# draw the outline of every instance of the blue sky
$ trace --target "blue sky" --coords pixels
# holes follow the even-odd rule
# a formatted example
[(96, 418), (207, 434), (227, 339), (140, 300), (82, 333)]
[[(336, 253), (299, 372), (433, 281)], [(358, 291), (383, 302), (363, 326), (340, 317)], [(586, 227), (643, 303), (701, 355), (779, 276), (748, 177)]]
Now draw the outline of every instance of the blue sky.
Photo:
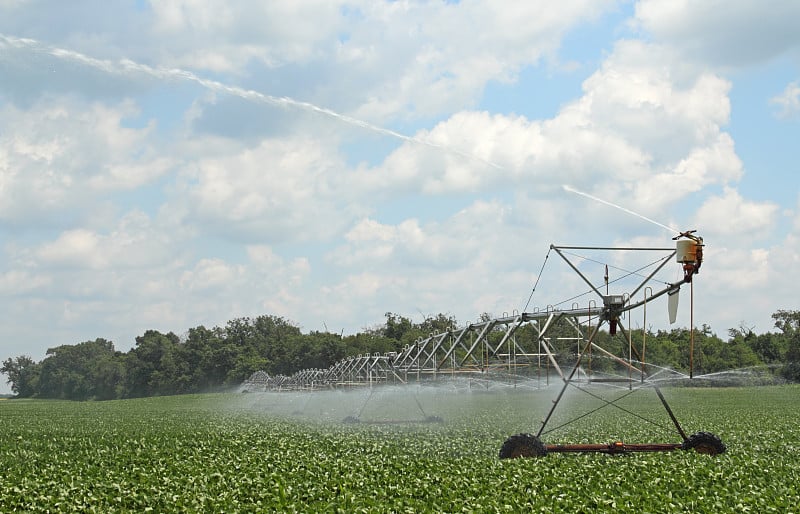
[[(0, 2), (0, 359), (25, 354), (41, 360), (49, 347), (105, 337), (125, 352), (147, 328), (182, 333), (197, 325), (214, 326), (236, 317), (269, 314), (285, 317), (306, 331), (326, 329), (351, 333), (380, 324), (389, 311), (420, 321), (423, 315), (451, 314), (464, 324), (485, 313), (499, 315), (523, 308), (551, 244), (672, 246), (672, 233), (657, 225), (697, 230), (706, 241), (705, 263), (695, 285), (695, 320), (726, 338), (728, 329), (745, 326), (759, 333), (774, 330), (770, 315), (779, 309), (798, 309), (794, 276), (800, 260), (799, 168), (800, 108), (800, 3), (787, 1), (566, 0), (559, 2), (404, 2), (307, 0), (221, 3), (206, 0), (140, 1), (24, 2)], [(570, 297), (584, 286), (567, 271), (548, 264), (530, 305), (543, 308)], [(659, 224), (564, 189), (564, 184), (626, 208)], [(652, 328), (669, 328), (665, 307), (645, 321)], [(688, 301), (682, 300), (678, 326), (689, 326)], [(668, 267), (669, 281), (681, 276), (678, 264)], [(635, 264), (598, 256), (628, 270)]]

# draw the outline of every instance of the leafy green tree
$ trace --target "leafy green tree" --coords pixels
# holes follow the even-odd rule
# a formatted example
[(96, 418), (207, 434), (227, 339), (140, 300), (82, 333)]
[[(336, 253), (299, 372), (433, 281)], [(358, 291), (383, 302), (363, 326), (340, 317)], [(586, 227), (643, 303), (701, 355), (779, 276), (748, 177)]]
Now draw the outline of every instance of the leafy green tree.
[[(265, 315), (254, 318), (239, 318), (229, 321), (223, 331), (223, 344), (218, 350), (217, 360), (230, 364), (220, 383), (232, 384), (240, 382), (242, 378), (257, 370), (256, 366), (266, 362), (268, 367), (265, 371), (271, 374), (290, 374), (297, 370), (292, 366), (293, 354), (293, 347), (301, 333), (300, 329), (282, 317)], [(237, 369), (235, 373), (229, 373), (233, 369)]]
[(786, 350), (785, 338), (782, 335), (769, 333), (758, 335), (751, 328), (741, 324), (737, 329), (729, 329), (729, 343), (739, 344), (741, 343), (747, 345), (757, 357), (760, 362), (767, 365), (783, 363), (785, 358)]
[(385, 325), (380, 331), (382, 335), (388, 338), (393, 339), (398, 342), (402, 341), (406, 333), (413, 329), (413, 322), (408, 318), (389, 312), (385, 313), (386, 320)]
[(788, 348), (786, 356), (787, 362), (783, 368), (781, 374), (787, 379), (796, 382), (800, 382), (800, 333), (795, 332), (791, 337), (788, 344)]
[[(344, 355), (349, 357), (358, 355), (378, 353), (385, 353), (397, 351), (402, 348), (401, 343), (391, 338), (386, 337), (375, 332), (363, 332), (352, 335), (345, 336), (342, 340), (343, 350)], [(417, 329), (413, 329), (403, 335), (405, 339)]]
[(94, 362), (89, 371), (88, 379), (91, 383), (92, 397), (97, 400), (108, 400), (120, 398), (124, 395), (125, 369), (122, 352), (104, 352), (98, 354)]
[(301, 368), (325, 368), (329, 367), (341, 359), (345, 357), (345, 351), (341, 336), (333, 333), (314, 331), (306, 335), (300, 336), (305, 339), (308, 345), (308, 351), (304, 354), (304, 358), (297, 361)]
[(433, 335), (453, 331), (459, 329), (457, 320), (452, 316), (441, 314), (426, 317), (421, 323), (415, 324), (408, 318), (387, 311), (386, 316), (387, 320), (385, 326), (376, 330), (357, 334), (355, 339), (347, 339), (356, 346), (347, 350), (347, 354), (396, 352), (409, 345), (415, 344), (417, 340), (427, 338)]
[[(668, 331), (660, 330), (651, 336), (648, 336), (646, 350), (646, 361), (655, 365), (671, 369), (688, 371), (690, 363), (690, 331), (685, 328), (678, 328)], [(695, 333), (695, 348), (696, 352), (703, 339), (702, 334)], [(699, 370), (700, 360), (697, 352), (695, 358), (695, 368)]]
[(787, 334), (799, 331), (800, 329), (800, 311), (779, 310), (774, 313), (771, 316), (774, 322), (775, 327), (779, 329), (782, 333)]
[(35, 395), (38, 389), (38, 385), (41, 368), (30, 356), (24, 355), (13, 358), (9, 358), (4, 361), (0, 373), (4, 373), (8, 378), (7, 383), (11, 386), (11, 390), (19, 397), (31, 397)]
[(136, 337), (136, 346), (129, 351), (125, 358), (126, 384), (125, 394), (129, 397), (138, 397), (174, 394), (178, 392), (179, 363), (177, 357), (179, 340), (178, 336), (171, 332), (164, 334), (155, 330), (147, 330), (143, 335)]
[(222, 330), (218, 328), (208, 329), (202, 325), (197, 327), (190, 328), (184, 341), (176, 348), (180, 364), (180, 375), (175, 381), (182, 390), (188, 392), (197, 392), (207, 390), (218, 384), (214, 382), (210, 372), (216, 366), (214, 353), (214, 349), (221, 345), (223, 336)]
[(771, 316), (775, 321), (775, 326), (782, 331), (782, 335), (785, 346), (785, 359), (786, 363), (780, 373), (787, 379), (795, 382), (800, 381), (800, 311), (793, 311), (779, 310)]
[(757, 366), (762, 363), (753, 350), (744, 341), (736, 340), (725, 342), (716, 337), (709, 337), (704, 339), (702, 346), (697, 350), (702, 356), (701, 362), (703, 363), (702, 370), (705, 373), (714, 373), (727, 370)]
[(339, 335), (326, 332), (315, 332), (309, 334), (295, 336), (290, 340), (289, 349), (289, 358), (286, 364), (292, 372), (303, 369), (317, 368), (318, 369), (326, 369), (345, 356), (341, 338)]
[(455, 330), (458, 328), (458, 322), (453, 316), (440, 313), (435, 316), (428, 316), (418, 327), (422, 332), (428, 335), (442, 333)]
[(74, 345), (63, 345), (46, 350), (46, 357), (41, 364), (41, 372), (39, 377), (38, 394), (43, 397), (76, 400), (97, 399), (108, 399), (116, 396), (116, 388), (124, 371), (118, 364), (119, 354), (115, 350), (112, 342), (99, 338), (93, 341), (88, 341)]

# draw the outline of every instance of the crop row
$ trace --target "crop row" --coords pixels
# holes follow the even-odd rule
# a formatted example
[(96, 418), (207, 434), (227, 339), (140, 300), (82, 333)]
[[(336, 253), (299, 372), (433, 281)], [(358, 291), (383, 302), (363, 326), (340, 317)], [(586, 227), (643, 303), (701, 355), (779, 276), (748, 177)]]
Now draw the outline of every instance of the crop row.
[[(491, 393), (378, 393), (296, 394), (202, 395), (105, 402), (0, 401), (0, 464), (5, 472), (0, 485), (0, 511), (101, 512), (165, 511), (266, 512), (575, 512), (611, 509), (622, 512), (790, 512), (800, 504), (800, 429), (798, 425), (798, 386), (742, 389), (674, 389), (666, 393), (687, 431), (712, 430), (724, 439), (730, 451), (715, 457), (680, 451), (619, 457), (603, 455), (552, 455), (539, 459), (499, 460), (496, 453), (505, 438), (513, 432), (533, 431), (550, 395), (543, 392)], [(640, 419), (615, 408), (604, 409), (547, 435), (554, 441), (605, 442), (621, 436), (641, 442), (679, 442), (659, 406), (633, 397), (619, 402), (623, 408), (645, 413)], [(577, 397), (565, 403), (560, 422), (592, 408)], [(380, 425), (365, 421), (415, 421), (425, 414), (439, 415), (444, 423)], [(343, 424), (341, 418), (358, 413), (361, 423)]]

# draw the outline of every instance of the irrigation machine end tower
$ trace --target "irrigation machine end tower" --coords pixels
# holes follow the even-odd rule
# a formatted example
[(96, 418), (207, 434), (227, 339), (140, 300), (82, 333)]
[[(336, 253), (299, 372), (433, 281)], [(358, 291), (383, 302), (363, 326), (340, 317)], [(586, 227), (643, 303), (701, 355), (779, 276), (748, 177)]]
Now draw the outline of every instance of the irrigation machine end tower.
[[(650, 380), (651, 367), (644, 360), (645, 341), (638, 349), (632, 342), (630, 330), (626, 331), (620, 320), (636, 309), (644, 308), (645, 316), (647, 304), (660, 297), (667, 295), (670, 322), (674, 322), (677, 314), (679, 290), (687, 284), (691, 291), (691, 320), (689, 348), (689, 379), (694, 375), (694, 353), (693, 284), (703, 262), (703, 239), (692, 230), (677, 234), (673, 248), (611, 248), (550, 245), (551, 250), (555, 251), (592, 290), (601, 301), (587, 308), (574, 307), (565, 311), (551, 310), (546, 312), (527, 314), (528, 318), (540, 317), (543, 322), (539, 336), (540, 342), (563, 382), (537, 432), (512, 435), (503, 443), (499, 454), (500, 458), (541, 457), (551, 453), (588, 453), (624, 454), (636, 452), (661, 452), (679, 450), (694, 450), (701, 454), (716, 455), (724, 452), (726, 447), (717, 435), (704, 431), (687, 435), (661, 391), (656, 380)], [(630, 443), (615, 441), (609, 443), (567, 444), (546, 444), (541, 437), (553, 431), (547, 429), (554, 414), (569, 388), (573, 387), (602, 401), (602, 407), (615, 407), (625, 410), (616, 403), (620, 399), (608, 400), (590, 390), (593, 383), (600, 387), (607, 385), (621, 386), (632, 391), (645, 388), (653, 390), (681, 441), (673, 443)], [(576, 250), (641, 251), (657, 250), (671, 253), (628, 294), (608, 294), (608, 267), (605, 278), (606, 288), (605, 293), (590, 281), (573, 261), (571, 252)], [(580, 344), (575, 365), (570, 369), (562, 370), (557, 366), (553, 349), (547, 344), (548, 328), (554, 326), (553, 319), (565, 317), (574, 323), (585, 324), (588, 337)], [(588, 360), (590, 368), (593, 352), (613, 361), (627, 372), (627, 376), (599, 377), (586, 373), (584, 366)], [(629, 343), (628, 355), (620, 355), (604, 348), (596, 339), (602, 326), (608, 326), (608, 335), (613, 336), (620, 330)], [(679, 280), (662, 284), (657, 290), (648, 285), (659, 270), (672, 260), (672, 256), (681, 265), (683, 277)], [(639, 301), (637, 294), (644, 297)]]

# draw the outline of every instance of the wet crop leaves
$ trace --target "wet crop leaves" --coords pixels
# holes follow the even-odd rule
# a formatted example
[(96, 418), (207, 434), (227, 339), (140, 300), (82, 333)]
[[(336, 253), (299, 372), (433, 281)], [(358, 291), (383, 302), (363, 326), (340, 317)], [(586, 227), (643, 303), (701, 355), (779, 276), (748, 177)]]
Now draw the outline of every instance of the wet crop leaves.
[[(800, 418), (798, 386), (710, 389), (676, 388), (665, 393), (687, 432), (710, 430), (723, 437), (729, 452), (712, 458), (689, 451), (619, 456), (554, 454), (538, 459), (498, 460), (497, 453), (504, 439), (513, 433), (536, 430), (547, 400), (540, 391), (498, 395), (439, 395), (436, 400), (420, 399), (427, 409), (446, 420), (435, 424), (386, 425), (362, 423), (347, 425), (339, 422), (350, 411), (334, 409), (328, 397), (304, 402), (313, 416), (290, 415), (298, 409), (286, 397), (247, 395), (204, 395), (104, 402), (8, 401), (0, 402), (0, 511), (46, 512), (599, 512), (793, 512), (800, 503)], [(547, 435), (546, 442), (609, 442), (622, 433), (628, 442), (676, 442), (664, 415), (655, 426), (610, 408)], [(587, 409), (576, 399), (564, 415)], [(370, 414), (370, 404), (362, 413), (365, 420)], [(348, 400), (359, 407), (360, 399)]]

